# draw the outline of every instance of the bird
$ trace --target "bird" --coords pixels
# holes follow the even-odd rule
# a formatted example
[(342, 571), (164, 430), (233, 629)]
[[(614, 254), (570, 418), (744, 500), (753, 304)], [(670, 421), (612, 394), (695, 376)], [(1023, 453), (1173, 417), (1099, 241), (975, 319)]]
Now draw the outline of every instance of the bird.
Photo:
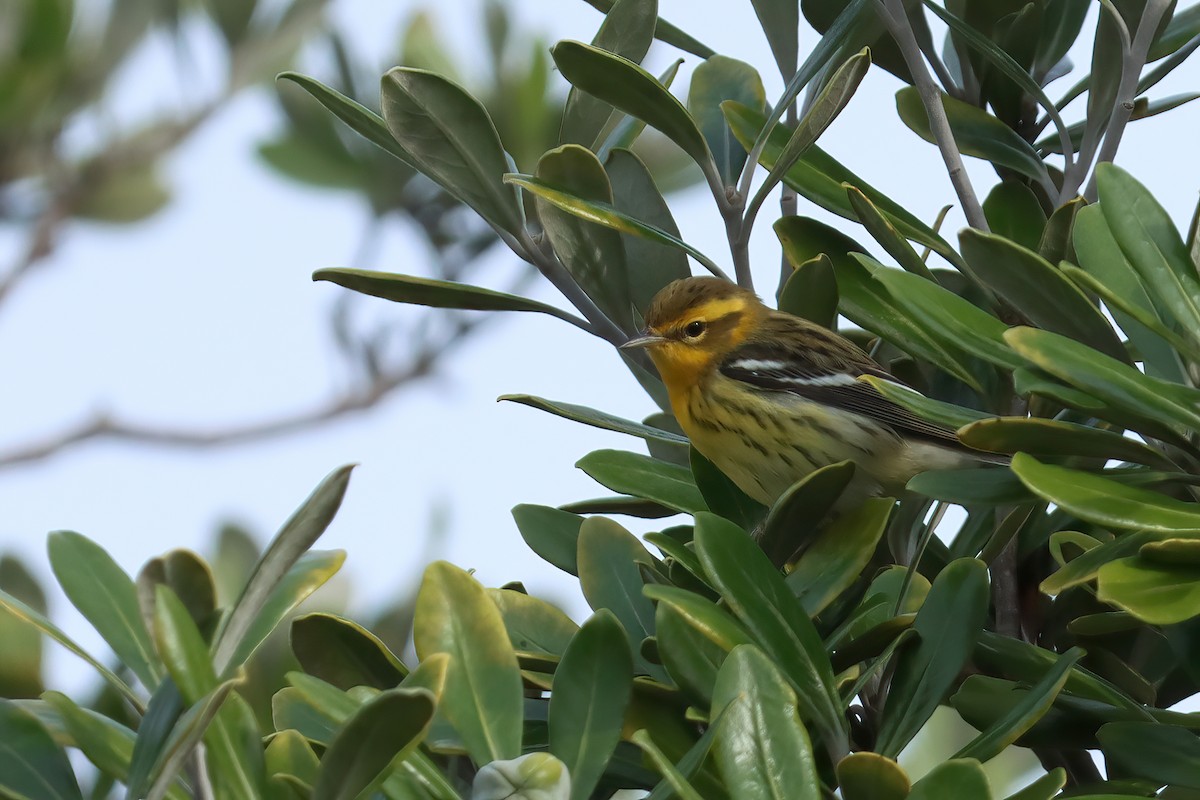
[(897, 495), (914, 475), (928, 470), (978, 466), (990, 461), (1000, 463), (1002, 458), (966, 447), (953, 431), (922, 419), (887, 398), (862, 378), (870, 376), (904, 386), (850, 340), (811, 321), (767, 307), (752, 291), (719, 277), (681, 278), (666, 285), (653, 297), (644, 316), (645, 329), (621, 345), (624, 350), (645, 349), (664, 382), (674, 416), (694, 447), (753, 499), (769, 507), (795, 483), (821, 467), (848, 460), (855, 462), (855, 475), (834, 509), (846, 511), (871, 496)]

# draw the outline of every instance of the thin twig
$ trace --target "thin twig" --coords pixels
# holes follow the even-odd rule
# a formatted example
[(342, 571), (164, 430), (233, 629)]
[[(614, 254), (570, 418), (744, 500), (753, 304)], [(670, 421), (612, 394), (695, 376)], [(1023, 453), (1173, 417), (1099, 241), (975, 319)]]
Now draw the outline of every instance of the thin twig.
[(984, 231), (990, 231), (981, 206), (966, 172), (943, 106), (941, 93), (926, 67), (901, 0), (876, 0), (877, 11), (901, 51), (921, 97), (932, 132), (946, 166), (949, 177), (961, 204), (968, 223), (971, 227)]
[[(1134, 108), (1139, 77), (1147, 58), (1160, 22), (1170, 3), (1166, 0), (1149, 0), (1146, 4), (1133, 41), (1123, 60), (1122, 75), (1110, 120), (1095, 164), (1110, 162), (1115, 158), (1124, 130), (1130, 119)], [(1094, 168), (1084, 196), (1090, 202), (1096, 202), (1096, 177)]]
[[(783, 217), (796, 215), (798, 210), (798, 195), (795, 189), (783, 182), (780, 197), (780, 212)], [(780, 290), (793, 270), (785, 252), (780, 255)], [(798, 121), (798, 113), (795, 103), (787, 109), (786, 118), (787, 124), (794, 129)]]

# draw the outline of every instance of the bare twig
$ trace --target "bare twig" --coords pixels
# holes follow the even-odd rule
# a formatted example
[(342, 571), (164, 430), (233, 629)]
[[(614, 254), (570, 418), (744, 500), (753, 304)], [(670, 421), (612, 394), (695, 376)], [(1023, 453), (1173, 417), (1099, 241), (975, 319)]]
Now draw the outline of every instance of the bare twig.
[[(1147, 58), (1160, 22), (1170, 4), (1168, 0), (1149, 0), (1146, 4), (1135, 35), (1125, 54), (1122, 65), (1122, 74), (1109, 124), (1104, 134), (1102, 145), (1096, 159), (1096, 164), (1111, 162), (1115, 156), (1125, 129), (1133, 111), (1139, 77)], [(1094, 168), (1084, 196), (1090, 202), (1096, 201), (1096, 186)]]
[(925, 64), (901, 0), (876, 0), (877, 12), (900, 48), (921, 97), (931, 129), (946, 166), (949, 177), (961, 204), (969, 226), (988, 232), (988, 225), (981, 206), (968, 177), (947, 119), (940, 92)]

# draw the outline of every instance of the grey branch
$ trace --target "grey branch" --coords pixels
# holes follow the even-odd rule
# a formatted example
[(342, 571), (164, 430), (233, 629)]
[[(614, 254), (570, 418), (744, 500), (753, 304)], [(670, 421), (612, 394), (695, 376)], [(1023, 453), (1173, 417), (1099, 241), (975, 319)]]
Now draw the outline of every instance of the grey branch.
[(967, 175), (944, 109), (940, 91), (925, 64), (910, 23), (906, 15), (902, 0), (876, 0), (878, 13), (900, 48), (920, 95), (934, 136), (946, 166), (948, 174), (970, 226), (983, 231), (989, 230), (982, 208)]

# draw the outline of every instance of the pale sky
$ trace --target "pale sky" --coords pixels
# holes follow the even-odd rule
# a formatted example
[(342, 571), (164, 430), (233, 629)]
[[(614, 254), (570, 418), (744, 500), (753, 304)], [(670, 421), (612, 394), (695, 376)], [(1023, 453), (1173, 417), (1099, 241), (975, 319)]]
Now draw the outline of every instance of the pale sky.
[[(508, 510), (517, 503), (557, 504), (610, 494), (572, 466), (577, 459), (595, 448), (643, 449), (636, 439), (591, 429), (494, 398), (504, 393), (528, 393), (597, 407), (638, 420), (655, 409), (606, 344), (543, 315), (511, 315), (497, 319), (441, 365), (438, 377), (401, 392), (370, 412), (300, 435), (253, 444), (198, 451), (95, 442), (39, 463), (0, 471), (0, 549), (19, 553), (50, 586), (45, 533), (67, 527), (97, 540), (131, 573), (169, 547), (207, 548), (221, 520), (239, 520), (265, 540), (328, 471), (345, 462), (360, 462), (340, 515), (318, 547), (346, 549), (353, 614), (408, 591), (418, 578), (431, 511), (439, 502), (449, 507), (448, 535), (437, 555), (476, 572), (487, 586), (522, 579), (531, 591), (562, 600), (578, 620), (587, 615), (573, 578), (540, 561), (522, 542)], [(265, 88), (248, 93), (177, 152), (166, 167), (178, 199), (164, 213), (133, 229), (74, 224), (55, 255), (0, 311), (1, 447), (26, 442), (107, 407), (135, 419), (185, 427), (222, 427), (314, 405), (346, 377), (328, 337), (327, 311), (342, 289), (309, 281), (313, 269), (349, 265), (364, 224), (364, 211), (349, 196), (297, 187), (267, 171), (254, 157), (254, 145), (275, 130), (276, 112)], [(894, 113), (895, 78), (876, 68), (820, 144), (853, 170), (927, 221), (955, 199), (936, 150), (905, 129)], [(1153, 190), (1181, 228), (1186, 228), (1200, 188), (1200, 161), (1193, 156), (1200, 103), (1128, 127), (1118, 162)], [(725, 2), (661, 0), (661, 14), (720, 51), (758, 66), (773, 99), (782, 86), (749, 3), (737, 14)], [(113, 108), (124, 114), (173, 104), (179, 87), (168, 48), (162, 42), (133, 59)], [(547, 41), (592, 38), (601, 16), (580, 0), (517, 0), (520, 30), (541, 32)], [(333, 11), (363, 52), (381, 54), (391, 47), (407, 4), (333, 0)], [(684, 239), (728, 266), (723, 230), (705, 187), (671, 199)], [(481, 50), (476, 1), (441, 0), (433, 11), (442, 35), (468, 64)], [(770, 227), (778, 208), (773, 202), (760, 217), (753, 252), (761, 293), (773, 293), (779, 253)], [(393, 223), (371, 269), (421, 273), (421, 254)], [(88, 648), (107, 651), (57, 589), (50, 588), (53, 618)], [(1196, 89), (1200, 62), (1193, 62), (1151, 93), (1154, 98)], [(67, 680), (91, 679), (51, 644), (54, 675)], [(655, 74), (677, 56), (673, 49), (658, 43), (646, 63)], [(406, 307), (365, 300), (357, 305), (375, 315), (405, 315)], [(981, 199), (995, 179), (976, 162), (970, 164)], [(18, 239), (0, 229), (0, 259), (10, 261)], [(515, 258), (496, 250), (495, 274), (510, 274)], [(538, 283), (537, 298), (561, 303), (549, 285)], [(676, 94), (698, 59), (687, 55)], [(1051, 86), (1052, 98), (1065, 91), (1073, 76)], [(642, 532), (660, 527), (633, 519), (629, 527)], [(830, 219), (801, 200), (800, 213)], [(802, 55), (815, 40), (810, 31), (801, 41)], [(955, 211), (945, 230), (963, 225)]]

